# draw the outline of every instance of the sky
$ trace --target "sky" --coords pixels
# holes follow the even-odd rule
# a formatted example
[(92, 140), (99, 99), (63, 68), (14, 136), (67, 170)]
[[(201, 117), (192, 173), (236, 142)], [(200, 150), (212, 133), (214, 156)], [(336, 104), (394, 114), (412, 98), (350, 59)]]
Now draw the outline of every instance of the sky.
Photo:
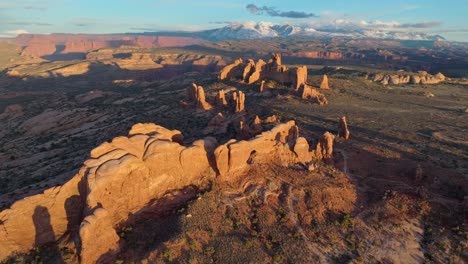
[(343, 27), (381, 29), (400, 31), (415, 31), (441, 35), (449, 40), (468, 42), (468, 0), (361, 0), (340, 0), (336, 1), (296, 0), (245, 1), (241, 0), (125, 0), (0, 0), (0, 37), (13, 37), (21, 33), (117, 33), (155, 31), (193, 31), (223, 27), (232, 23), (255, 22), (265, 21), (266, 22), (308, 25), (315, 28), (324, 27)]

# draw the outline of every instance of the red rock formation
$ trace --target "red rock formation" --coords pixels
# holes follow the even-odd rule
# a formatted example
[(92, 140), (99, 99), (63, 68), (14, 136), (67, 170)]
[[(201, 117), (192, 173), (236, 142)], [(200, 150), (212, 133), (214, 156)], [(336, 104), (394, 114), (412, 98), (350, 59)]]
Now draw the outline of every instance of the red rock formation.
[(254, 60), (250, 59), (249, 59), (243, 71), (242, 78), (242, 79), (244, 82), (248, 82), (248, 79), (250, 76), (255, 70), (255, 64)]
[(346, 117), (344, 116), (340, 118), (338, 129), (338, 136), (343, 138), (345, 139), (349, 139), (350, 133), (347, 126)]
[(245, 94), (241, 91), (235, 91), (232, 95), (232, 100), (235, 105), (235, 112), (243, 112), (245, 109)]
[(192, 82), (192, 86), (187, 89), (187, 97), (189, 101), (194, 102), (195, 102), (197, 108), (205, 110), (209, 110), (213, 107), (206, 101), (204, 90), (202, 86), (199, 86)]
[(197, 108), (205, 110), (208, 110), (212, 108), (212, 106), (207, 102), (206, 101), (205, 95), (203, 87), (199, 86), (198, 85), (196, 100), (197, 98)]
[(320, 83), (320, 88), (323, 89), (330, 89), (329, 86), (328, 80), (328, 76), (325, 74), (324, 76), (323, 74), (321, 85)]
[(307, 68), (306, 66), (303, 66), (296, 68), (293, 80), (293, 84), (295, 88), (296, 91), (298, 91), (301, 86), (302, 85), (306, 83), (308, 76), (307, 72)]
[(273, 53), (271, 59), (273, 63), (277, 65), (277, 66), (282, 65), (282, 61), (281, 54), (279, 54)]
[(315, 154), (318, 159), (321, 159), (328, 160), (332, 158), (333, 150), (333, 144), (335, 136), (329, 132), (325, 132), (323, 136), (320, 139), (316, 147), (316, 149)]
[(216, 96), (216, 97), (215, 101), (217, 106), (226, 106), (228, 104), (226, 100), (224, 90), (220, 89), (222, 90), (219, 90)]
[(263, 69), (266, 64), (262, 59), (259, 59), (255, 65), (253, 73), (248, 77), (247, 83), (250, 84), (251, 84), (257, 81), (262, 77), (262, 73)]
[(328, 104), (328, 101), (325, 96), (312, 87), (306, 84), (303, 84), (300, 90), (302, 100), (303, 99), (308, 99), (310, 98), (316, 102), (320, 105), (324, 105)]
[[(278, 125), (270, 131), (264, 132), (253, 139), (247, 141), (243, 140), (239, 141), (231, 141), (218, 147), (214, 153), (219, 174), (224, 178), (229, 179), (230, 175), (236, 175), (248, 168), (251, 163), (268, 163), (273, 162), (286, 166), (298, 162), (298, 154), (291, 150), (290, 145), (294, 147), (296, 144), (298, 136), (298, 129), (293, 120), (286, 123)], [(300, 157), (304, 157), (304, 153), (301, 153)], [(298, 148), (302, 151), (304, 148)]]
[(262, 80), (259, 88), (259, 92), (262, 93), (264, 92), (264, 88), (265, 82), (266, 81)]
[(219, 79), (222, 80), (229, 78), (236, 77), (239, 75), (239, 71), (240, 72), (242, 67), (243, 61), (240, 57), (239, 59), (235, 60), (234, 63), (230, 64), (226, 66), (221, 70), (219, 75)]
[(188, 87), (186, 92), (187, 98), (187, 99), (189, 102), (193, 102), (196, 101), (197, 95), (198, 85), (197, 85), (194, 83), (192, 83), (192, 86)]
[[(153, 124), (138, 124), (133, 127), (128, 137), (117, 137), (92, 150), (89, 158), (77, 174), (63, 186), (53, 187), (40, 194), (32, 196), (16, 202), (8, 209), (0, 212), (0, 261), (15, 253), (24, 253), (35, 247), (64, 238), (79, 227), (79, 240), (81, 244), (80, 257), (82, 263), (109, 263), (120, 250), (116, 228), (127, 222), (130, 216), (137, 217), (143, 213), (155, 210), (154, 205), (166, 195), (191, 186), (202, 188), (216, 177), (216, 172), (227, 180), (233, 180), (233, 175), (249, 167), (251, 163), (272, 162), (285, 166), (299, 162), (306, 163), (310, 161), (312, 153), (308, 152), (308, 144), (306, 140), (298, 137), (298, 128), (293, 120), (261, 134), (249, 141), (240, 141), (232, 140), (218, 147), (216, 140), (210, 137), (196, 141), (190, 146), (184, 146), (173, 140), (183, 138), (179, 131), (172, 131)], [(320, 156), (331, 157), (333, 139), (326, 133), (320, 141)]]

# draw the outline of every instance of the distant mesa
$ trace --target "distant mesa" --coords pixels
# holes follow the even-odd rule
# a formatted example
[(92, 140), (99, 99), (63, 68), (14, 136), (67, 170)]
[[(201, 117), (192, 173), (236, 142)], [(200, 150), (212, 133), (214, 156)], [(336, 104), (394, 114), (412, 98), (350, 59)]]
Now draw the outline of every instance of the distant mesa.
[(84, 59), (86, 53), (90, 51), (105, 48), (116, 48), (122, 46), (133, 46), (146, 48), (169, 47), (180, 47), (199, 44), (206, 42), (205, 40), (196, 37), (168, 36), (148, 36), (136, 35), (80, 34), (51, 34), (47, 35), (33, 34), (19, 34), (13, 42), (22, 48), (22, 54), (38, 57), (42, 57), (53, 56), (63, 58), (65, 54), (75, 55), (75, 59)]
[[(299, 136), (299, 129), (293, 120), (275, 126), (272, 130), (264, 132), (249, 140), (230, 140), (225, 144), (219, 145), (216, 139), (209, 137), (198, 140), (187, 146), (182, 145), (182, 135), (180, 131), (167, 129), (151, 123), (134, 125), (127, 136), (116, 137), (112, 141), (104, 143), (91, 151), (90, 157), (76, 175), (64, 185), (50, 188), (40, 194), (25, 198), (14, 203), (11, 208), (0, 212), (0, 261), (17, 253), (24, 253), (35, 247), (67, 237), (80, 242), (80, 258), (82, 263), (107, 263), (112, 261), (120, 250), (120, 238), (117, 233), (117, 228), (139, 215), (162, 209), (160, 205), (156, 207), (157, 201), (167, 195), (176, 195), (186, 188), (204, 189), (216, 178), (222, 181), (233, 181), (244, 176), (244, 172), (253, 164), (275, 164), (283, 166), (300, 163), (307, 167), (310, 162), (320, 159), (330, 159), (333, 151), (333, 134), (325, 133), (314, 150), (309, 150), (309, 145), (306, 139)], [(224, 120), (222, 114), (218, 114), (209, 124), (215, 127), (221, 127)], [(260, 120), (257, 116), (249, 128), (255, 134), (260, 133)], [(41, 214), (47, 215), (47, 223), (41, 224), (37, 222), (38, 208)], [(47, 224), (48, 229), (36, 228)]]

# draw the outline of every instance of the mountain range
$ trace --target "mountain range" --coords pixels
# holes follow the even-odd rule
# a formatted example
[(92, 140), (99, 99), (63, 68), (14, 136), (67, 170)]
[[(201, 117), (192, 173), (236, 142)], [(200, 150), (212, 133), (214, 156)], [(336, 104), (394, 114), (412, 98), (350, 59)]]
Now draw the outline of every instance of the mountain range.
[(305, 36), (318, 37), (337, 37), (360, 38), (385, 39), (442, 41), (447, 40), (442, 36), (419, 32), (391, 30), (372, 28), (368, 28), (353, 26), (330, 25), (314, 27), (307, 25), (279, 24), (268, 22), (245, 22), (243, 23), (231, 23), (224, 27), (213, 29), (194, 32), (145, 32), (146, 35), (160, 35), (185, 36), (198, 37), (213, 41), (228, 40), (255, 39), (265, 39), (277, 37)]

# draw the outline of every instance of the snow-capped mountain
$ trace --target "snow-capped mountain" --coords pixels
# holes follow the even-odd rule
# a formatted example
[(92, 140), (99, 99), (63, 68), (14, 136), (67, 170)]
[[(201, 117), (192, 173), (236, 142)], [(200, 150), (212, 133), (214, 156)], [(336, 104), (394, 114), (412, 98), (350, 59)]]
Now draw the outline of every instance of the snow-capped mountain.
[(285, 25), (276, 24), (269, 22), (245, 22), (247, 23), (232, 24), (222, 28), (204, 31), (200, 32), (203, 36), (209, 39), (214, 40), (237, 39), (257, 39), (279, 37), (285, 37), (297, 34), (303, 31), (300, 27), (284, 24)]
[(428, 40), (432, 41), (441, 40), (445, 40), (445, 38), (439, 35), (431, 35), (426, 33), (368, 28), (353, 27), (348, 25), (342, 27), (335, 25), (319, 26), (315, 28), (309, 25), (276, 24), (269, 22), (247, 22), (245, 23), (233, 23), (221, 28), (203, 31), (196, 33), (196, 35), (212, 40), (241, 39), (260, 39), (277, 37), (300, 36), (321, 36), (359, 38), (393, 39), (404, 40)]

